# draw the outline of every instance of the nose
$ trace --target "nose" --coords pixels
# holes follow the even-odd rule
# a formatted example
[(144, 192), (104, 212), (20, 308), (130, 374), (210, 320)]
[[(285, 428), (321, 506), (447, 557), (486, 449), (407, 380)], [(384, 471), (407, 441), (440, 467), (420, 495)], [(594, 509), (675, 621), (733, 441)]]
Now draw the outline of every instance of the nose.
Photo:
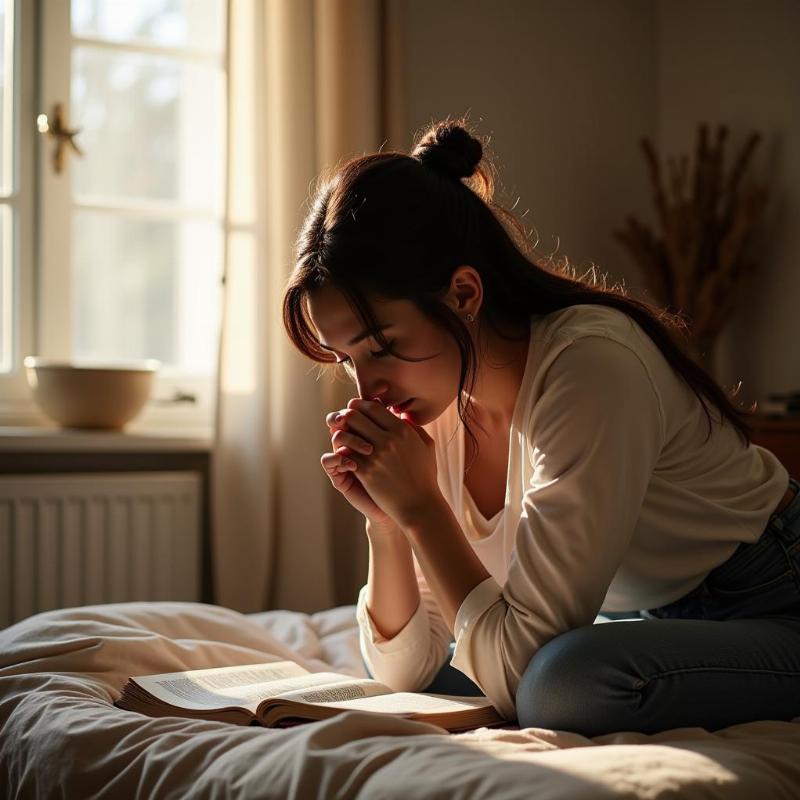
[(355, 381), (359, 397), (366, 399), (376, 399), (383, 403), (382, 397), (388, 392), (388, 387), (384, 381), (368, 378), (364, 371), (360, 371), (356, 368), (356, 374)]

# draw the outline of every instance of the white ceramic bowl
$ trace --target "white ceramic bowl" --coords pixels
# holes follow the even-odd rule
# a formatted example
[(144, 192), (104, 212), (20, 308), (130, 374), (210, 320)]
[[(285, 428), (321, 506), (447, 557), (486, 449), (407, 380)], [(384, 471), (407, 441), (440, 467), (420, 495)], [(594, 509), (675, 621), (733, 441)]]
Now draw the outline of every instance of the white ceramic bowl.
[(141, 412), (151, 393), (154, 375), (160, 367), (160, 361), (148, 360), (112, 365), (81, 364), (31, 356), (23, 359), (28, 381), (36, 402), (45, 414), (63, 427), (120, 430)]

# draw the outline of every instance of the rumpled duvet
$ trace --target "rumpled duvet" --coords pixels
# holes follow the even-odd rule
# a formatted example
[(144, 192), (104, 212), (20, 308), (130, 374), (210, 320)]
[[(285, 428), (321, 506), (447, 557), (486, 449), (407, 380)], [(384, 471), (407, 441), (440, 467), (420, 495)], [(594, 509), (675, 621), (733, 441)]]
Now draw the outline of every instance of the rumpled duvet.
[(351, 710), (329, 720), (285, 729), (265, 729), (173, 717), (150, 718), (112, 706), (128, 676), (289, 659), (312, 671), (331, 670), (362, 677), (366, 674), (359, 654), (354, 605), (308, 614), (281, 610), (245, 615), (217, 606), (193, 603), (158, 602), (90, 606), (41, 613), (0, 632), (0, 796), (4, 798), (319, 798), (435, 798), (580, 800), (584, 798), (780, 799), (800, 798), (800, 720), (752, 722), (713, 732), (691, 727), (651, 735), (619, 733), (590, 739), (568, 732), (510, 726), (452, 735), (434, 725)]

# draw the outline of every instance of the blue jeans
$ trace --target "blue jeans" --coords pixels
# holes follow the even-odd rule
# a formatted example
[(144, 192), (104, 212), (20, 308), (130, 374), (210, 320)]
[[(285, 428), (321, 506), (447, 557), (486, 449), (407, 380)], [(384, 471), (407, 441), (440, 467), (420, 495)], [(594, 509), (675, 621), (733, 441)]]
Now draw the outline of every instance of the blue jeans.
[[(728, 560), (710, 572), (698, 587), (678, 600), (658, 608), (613, 615), (618, 621), (579, 627), (555, 637), (538, 650), (522, 675), (515, 697), (519, 726), (566, 730), (592, 736), (621, 731), (653, 732), (692, 725), (712, 730), (755, 720), (788, 720), (800, 715), (800, 485), (793, 479), (789, 482), (798, 492), (785, 510), (771, 517), (760, 539), (753, 543), (742, 543)], [(425, 691), (461, 695), (483, 694), (473, 682), (449, 664), (455, 644), (451, 644), (449, 657)]]

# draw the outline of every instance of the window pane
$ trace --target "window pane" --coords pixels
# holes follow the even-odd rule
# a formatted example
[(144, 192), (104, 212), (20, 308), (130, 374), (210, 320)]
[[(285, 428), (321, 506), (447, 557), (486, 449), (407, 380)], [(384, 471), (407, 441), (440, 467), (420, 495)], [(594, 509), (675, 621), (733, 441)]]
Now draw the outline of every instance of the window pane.
[(5, 204), (0, 206), (0, 372), (7, 372), (11, 370), (14, 315), (13, 314), (13, 290), (12, 281), (13, 277), (12, 226), (12, 210)]
[(88, 200), (100, 197), (130, 200), (140, 198), (174, 201), (221, 212), (223, 203), (224, 111), (224, 74), (221, 68), (169, 58), (80, 47), (73, 51), (71, 124), (81, 129), (76, 140), (84, 151), (84, 157), (72, 160), (75, 198)]
[(221, 225), (215, 222), (191, 221), (174, 222), (133, 219), (110, 213), (77, 211), (73, 218), (73, 351), (76, 358), (107, 361), (157, 357), (166, 367), (185, 372), (210, 374), (215, 370), (219, 315), (219, 291), (223, 252)]
[(112, 41), (131, 43), (142, 42), (168, 47), (188, 47), (222, 53), (225, 37), (224, 0), (72, 0), (71, 19), (73, 34), (80, 36), (92, 36)]

